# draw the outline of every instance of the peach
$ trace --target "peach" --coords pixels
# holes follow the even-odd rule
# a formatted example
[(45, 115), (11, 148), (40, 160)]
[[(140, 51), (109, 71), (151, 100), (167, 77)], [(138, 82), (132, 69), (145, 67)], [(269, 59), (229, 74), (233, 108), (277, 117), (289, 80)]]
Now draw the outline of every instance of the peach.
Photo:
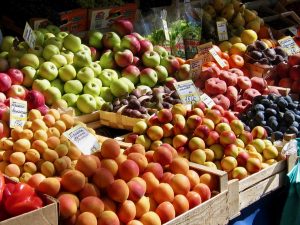
[(144, 146), (145, 150), (148, 150), (150, 148), (151, 144), (151, 140), (145, 135), (139, 135), (137, 138), (135, 143), (138, 144), (140, 144)]
[(237, 157), (238, 153), (239, 153), (238, 148), (235, 144), (228, 144), (230, 145), (226, 145), (224, 149), (224, 152), (225, 156), (231, 156), (235, 158)]
[(37, 151), (42, 154), (44, 151), (48, 149), (48, 146), (46, 142), (40, 140), (36, 140), (32, 142), (32, 147), (31, 145), (32, 149), (38, 150)]
[(190, 188), (190, 183), (188, 177), (182, 174), (175, 174), (171, 180), (170, 185), (172, 188), (174, 192), (174, 194), (181, 194), (185, 195), (189, 192)]
[(63, 218), (68, 218), (76, 214), (77, 210), (77, 205), (75, 200), (71, 195), (67, 194), (63, 194), (58, 197), (59, 204), (60, 216)]
[(135, 204), (136, 208), (136, 218), (139, 218), (144, 214), (148, 212), (149, 212), (150, 208), (150, 201), (149, 197), (143, 196), (142, 198), (138, 200)]
[(267, 133), (264, 127), (260, 126), (257, 126), (253, 128), (251, 132), (252, 135), (254, 139), (258, 138), (261, 139), (265, 139), (267, 137)]
[(81, 200), (79, 208), (81, 213), (85, 212), (89, 212), (95, 215), (97, 218), (101, 216), (101, 215), (104, 210), (104, 204), (100, 198), (93, 196), (89, 196), (87, 197), (86, 197)]
[(217, 124), (215, 128), (215, 131), (219, 133), (217, 134), (220, 134), (224, 131), (231, 131), (231, 128), (229, 124), (225, 123), (222, 122), (222, 123)]
[(60, 144), (60, 140), (59, 138), (55, 136), (52, 136), (48, 138), (46, 142), (49, 148), (54, 149)]
[(42, 118), (45, 123), (48, 127), (52, 127), (55, 123), (55, 119), (54, 116), (53, 116), (49, 114), (45, 114), (47, 115), (43, 116), (43, 118)]
[(54, 125), (53, 127), (57, 128), (59, 130), (60, 134), (64, 133), (67, 129), (66, 124), (61, 120), (57, 120)]
[(100, 199), (103, 201), (104, 205), (104, 211), (109, 211), (116, 212), (117, 207), (115, 202), (111, 199), (107, 197), (104, 197)]
[(72, 160), (77, 160), (80, 156), (82, 154), (80, 150), (75, 146), (73, 146), (71, 145), (68, 149), (68, 151), (67, 156)]
[(127, 158), (131, 160), (135, 161), (139, 168), (139, 171), (142, 172), (143, 172), (146, 167), (148, 164), (147, 158), (145, 157), (146, 156), (140, 153), (136, 153), (134, 152), (129, 154), (128, 154)]
[(19, 166), (21, 166), (25, 163), (26, 157), (25, 159), (25, 154), (22, 152), (14, 152), (10, 155), (9, 159), (10, 163), (13, 163)]
[(164, 143), (167, 143), (171, 145), (172, 145), (172, 140), (174, 140), (170, 137), (166, 137), (162, 139), (163, 144)]
[(240, 139), (244, 142), (245, 146), (252, 142), (253, 138), (252, 134), (250, 132), (246, 131), (241, 131), (243, 132), (239, 135), (239, 139)]
[(47, 149), (42, 155), (43, 159), (47, 161), (54, 162), (55, 160), (59, 158), (59, 157), (56, 151), (49, 149)]
[[(205, 118), (208, 119), (212, 120), (215, 125), (221, 122), (222, 115), (220, 111), (215, 109), (206, 109), (205, 112)], [(205, 122), (204, 120), (203, 123)]]
[(189, 165), (187, 160), (183, 158), (178, 157), (174, 159), (173, 159), (172, 163), (169, 166), (170, 171), (175, 174), (179, 173), (182, 174), (186, 175), (189, 170)]
[(213, 176), (213, 175), (206, 173), (205, 173), (201, 175), (200, 178), (200, 183), (203, 183), (207, 185), (210, 189), (212, 191), (216, 189), (218, 181), (217, 181), (216, 177)]
[(236, 167), (237, 167), (237, 161), (234, 157), (230, 156), (228, 156), (224, 157), (221, 161), (221, 166), (224, 171), (229, 172), (232, 170)]
[(192, 130), (197, 129), (195, 128), (202, 124), (202, 117), (201, 117), (197, 115), (192, 115), (190, 116), (189, 116), (186, 123), (187, 123), (188, 128)]
[(133, 220), (129, 222), (125, 225), (143, 225), (143, 223), (137, 220)]
[(249, 173), (255, 173), (261, 170), (262, 166), (261, 160), (257, 159), (259, 158), (254, 158), (250, 157), (247, 161), (246, 168)]
[(268, 159), (267, 161), (266, 159), (264, 163), (270, 165), (276, 164), (277, 162), (277, 160), (275, 159)]
[(172, 144), (174, 147), (176, 149), (185, 145), (188, 143), (188, 137), (184, 135), (180, 134), (179, 134), (175, 136), (172, 141)]
[(146, 134), (147, 132), (148, 137), (153, 141), (160, 140), (163, 136), (163, 129), (159, 126), (152, 126), (148, 128)]
[(24, 172), (26, 172), (31, 174), (35, 174), (37, 170), (37, 165), (36, 167), (35, 163), (31, 162), (26, 162), (26, 164), (25, 162), (23, 166)]
[(55, 172), (55, 167), (53, 163), (48, 161), (44, 161), (40, 166), (40, 170), (42, 173), (43, 174), (47, 177), (51, 177), (54, 176), (54, 175), (56, 171)]
[(220, 135), (220, 143), (224, 146), (226, 145), (235, 143), (236, 139), (236, 136), (234, 132), (232, 131), (223, 131)]
[(236, 179), (241, 180), (248, 176), (248, 174), (247, 170), (243, 167), (237, 167), (235, 168), (231, 171), (231, 175), (233, 179)]
[(172, 204), (172, 203), (165, 201), (167, 202), (161, 202), (163, 203), (159, 204), (155, 211), (160, 218), (161, 222), (164, 223), (165, 223), (175, 218), (175, 210), (173, 205)]
[(30, 149), (31, 145), (30, 141), (26, 139), (19, 139), (13, 143), (13, 150), (19, 152), (25, 152)]
[(95, 159), (90, 155), (81, 155), (77, 161), (75, 168), (77, 170), (81, 172), (87, 177), (89, 177), (93, 175), (97, 169), (97, 163)]
[(171, 180), (174, 176), (174, 174), (170, 172), (164, 172), (163, 176), (160, 181), (160, 182), (165, 183), (169, 183), (170, 185)]
[(214, 159), (217, 160), (221, 160), (223, 158), (224, 152), (224, 147), (222, 145), (218, 144), (214, 144), (210, 146), (209, 149), (211, 149), (214, 153)]
[(120, 225), (120, 222), (118, 217), (115, 212), (109, 211), (104, 211), (98, 219), (98, 221), (97, 225)]
[(266, 160), (273, 159), (277, 158), (278, 154), (279, 154), (277, 148), (274, 146), (273, 145), (265, 147), (263, 151), (263, 155)]
[(204, 149), (203, 151), (205, 152), (206, 156), (206, 161), (214, 161), (215, 157), (215, 154), (213, 150), (209, 149)]
[(155, 151), (158, 147), (162, 145), (164, 143), (160, 140), (156, 140), (158, 141), (153, 141), (150, 146), (150, 149)]
[(47, 131), (48, 128), (44, 121), (41, 119), (36, 119), (32, 121), (31, 129), (34, 133), (36, 130), (43, 130)]
[(29, 129), (25, 129), (20, 132), (18, 136), (20, 137), (18, 138), (30, 140), (33, 138), (33, 132)]
[(202, 124), (207, 126), (210, 130), (214, 130), (215, 126), (215, 124), (213, 120), (208, 118), (205, 118), (204, 116)]
[(92, 213), (88, 212), (84, 212), (79, 214), (76, 221), (76, 225), (97, 225), (97, 220), (96, 216)]
[(187, 112), (187, 111), (186, 107), (182, 104), (176, 104), (172, 107), (171, 111), (173, 115), (173, 118), (175, 114), (179, 114), (183, 116), (186, 116)]
[(93, 182), (94, 183), (95, 183), (98, 188), (105, 188), (112, 184), (114, 180), (114, 176), (113, 175), (108, 169), (104, 168), (98, 168), (95, 172), (92, 178)]
[(137, 177), (139, 174), (139, 169), (138, 165), (135, 161), (128, 159), (126, 160), (120, 164), (118, 173), (119, 173), (120, 178), (126, 181), (128, 181), (134, 177)]
[(150, 211), (155, 211), (156, 207), (157, 209), (158, 204), (157, 203), (151, 195), (149, 198), (150, 206), (149, 212)]
[(178, 127), (179, 130), (183, 130), (186, 124), (186, 121), (184, 116), (180, 114), (174, 114), (173, 116), (172, 123), (174, 127)]
[(266, 146), (264, 141), (261, 139), (255, 138), (257, 139), (254, 139), (251, 143), (251, 145), (253, 145), (258, 153), (263, 153), (263, 149), (264, 150)]
[(124, 153), (127, 155), (131, 153), (140, 153), (144, 155), (145, 155), (145, 147), (143, 145), (139, 144), (133, 144), (132, 146), (126, 149)]
[(172, 203), (173, 205), (177, 216), (184, 213), (185, 212), (189, 210), (189, 202), (187, 198), (183, 195), (176, 195), (174, 198), (174, 199)]
[(170, 123), (165, 123), (167, 124), (163, 124), (161, 127), (163, 130), (163, 137), (169, 137), (173, 136), (174, 132), (173, 134), (173, 128), (174, 126)]
[(118, 165), (115, 160), (111, 159), (104, 159), (102, 160), (101, 161), (101, 167), (104, 168), (105, 168), (111, 172), (114, 177), (117, 174), (118, 170)]
[(148, 127), (147, 123), (144, 121), (139, 121), (134, 125), (133, 129), (133, 133), (141, 135), (139, 134), (145, 134), (146, 131)]
[(151, 211), (146, 213), (140, 218), (140, 222), (141, 221), (143, 225), (160, 225), (162, 224), (159, 216), (154, 212)]
[(67, 129), (71, 129), (69, 128), (73, 127), (74, 123), (74, 118), (70, 115), (66, 114), (62, 114), (60, 117), (60, 121), (61, 119), (65, 124)]
[(186, 175), (188, 178), (190, 183), (190, 187), (192, 188), (199, 183), (200, 183), (200, 178), (197, 172), (193, 170), (188, 170), (187, 174)]
[(128, 199), (129, 193), (129, 188), (124, 180), (120, 179), (117, 179), (111, 184), (107, 187), (107, 192), (109, 197), (115, 201), (121, 203)]
[(191, 191), (187, 193), (186, 197), (189, 203), (189, 209), (191, 209), (195, 207), (200, 204), (201, 204), (202, 200), (201, 199), (200, 193), (199, 195), (198, 193), (194, 191)]
[(59, 157), (66, 156), (68, 152), (68, 146), (65, 144), (58, 144), (60, 145), (56, 146), (55, 150), (57, 153)]
[(160, 183), (155, 189), (153, 195), (154, 198), (157, 203), (159, 204), (165, 201), (169, 201), (172, 202), (174, 198), (174, 192), (172, 188), (169, 184), (165, 183)]
[(167, 109), (161, 109), (157, 114), (158, 119), (160, 123), (168, 123), (172, 121), (173, 116), (171, 110)]
[(244, 151), (240, 152), (239, 152), (237, 157), (236, 157), (238, 164), (238, 166), (245, 167), (248, 159), (250, 157), (248, 152)]
[(205, 142), (203, 141), (204, 140), (198, 137), (192, 137), (188, 143), (188, 146), (191, 151), (193, 151), (197, 149), (204, 149), (205, 147)]
[(244, 149), (245, 148), (245, 144), (244, 143), (241, 139), (237, 138), (235, 144), (238, 148), (240, 148)]
[(36, 173), (35, 175), (34, 173), (28, 181), (27, 184), (28, 184), (32, 187), (36, 189), (37, 189), (40, 183), (46, 178), (43, 174), (39, 173)]
[(156, 188), (158, 187), (159, 183), (159, 181), (152, 172), (145, 172), (142, 176), (143, 179), (146, 183), (146, 193), (151, 194), (149, 193), (153, 193)]
[(101, 153), (102, 157), (106, 158), (110, 158), (112, 159), (118, 157), (120, 153), (120, 146), (116, 140), (112, 139), (108, 139), (104, 141), (101, 146)]
[(127, 223), (134, 219), (136, 215), (136, 210), (135, 205), (132, 201), (128, 200), (126, 200), (121, 204), (119, 209), (117, 213), (118, 216), (121, 222), (126, 223)]
[(84, 174), (79, 171), (75, 170), (71, 170), (63, 174), (61, 181), (61, 184), (64, 189), (70, 192), (75, 193), (83, 189), (84, 185), (85, 185), (86, 181)]
[(45, 194), (47, 194), (53, 197), (54, 197), (59, 193), (60, 187), (60, 182), (57, 178), (53, 177), (48, 177), (44, 179), (43, 179), (39, 185), (38, 188), (39, 191)]
[(168, 165), (172, 162), (173, 158), (172, 153), (168, 148), (164, 146), (161, 146), (157, 148), (153, 155), (153, 161), (158, 163), (162, 165), (163, 166)]
[(19, 177), (21, 175), (21, 171), (19, 166), (15, 164), (10, 164), (8, 165), (7, 165), (4, 172), (5, 174), (6, 175), (10, 177)]
[(213, 162), (204, 162), (203, 165), (207, 167), (213, 168), (214, 169), (218, 169), (215, 163)]
[(199, 126), (194, 130), (194, 134), (192, 135), (202, 138), (204, 141), (207, 137), (208, 139), (209, 134), (211, 131), (211, 129), (206, 125), (203, 124)]
[(219, 143), (219, 133), (215, 131), (211, 131), (211, 133), (210, 131), (206, 139), (205, 138), (205, 142), (207, 146), (211, 146), (211, 145)]
[(42, 117), (41, 113), (40, 111), (36, 109), (33, 109), (29, 111), (28, 114), (28, 120), (31, 121), (35, 120), (36, 119), (41, 119)]
[(129, 194), (128, 199), (133, 201), (135, 202), (139, 200), (143, 195), (144, 197), (144, 195), (146, 191), (146, 187), (142, 185), (142, 184), (137, 181), (132, 180), (127, 183), (129, 190)]
[(146, 191), (146, 184), (145, 180), (141, 177), (135, 177), (130, 180), (133, 181), (138, 182)]
[(61, 135), (58, 129), (54, 127), (50, 127), (49, 129), (48, 127), (47, 133), (48, 137), (50, 137), (54, 136), (59, 138)]
[(145, 168), (144, 172), (152, 172), (159, 181), (162, 178), (163, 174), (163, 168), (161, 164), (154, 162), (150, 162), (152, 163), (148, 163), (147, 167)]
[(194, 150), (190, 155), (190, 161), (196, 163), (200, 164), (204, 164), (204, 163), (206, 160), (206, 155), (204, 151), (205, 150), (200, 149), (196, 149), (198, 150)]
[(207, 185), (203, 183), (200, 183), (195, 186), (194, 185), (193, 191), (197, 192), (201, 197), (202, 202), (204, 202), (211, 198), (211, 193), (210, 189)]
[(99, 197), (100, 195), (100, 191), (96, 185), (91, 183), (86, 183), (83, 188), (79, 193), (79, 198), (82, 199), (83, 199), (90, 196)]

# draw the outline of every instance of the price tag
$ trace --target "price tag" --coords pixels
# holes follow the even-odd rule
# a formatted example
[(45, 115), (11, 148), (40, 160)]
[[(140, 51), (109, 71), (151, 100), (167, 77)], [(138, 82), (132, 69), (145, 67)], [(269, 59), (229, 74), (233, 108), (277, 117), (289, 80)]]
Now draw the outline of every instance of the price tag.
[(295, 37), (297, 34), (297, 27), (295, 26), (291, 26), (293, 27), (289, 27), (288, 29)]
[(88, 155), (99, 150), (100, 148), (100, 146), (96, 137), (89, 132), (86, 128), (81, 125), (78, 125), (74, 127), (63, 133), (63, 135), (69, 139), (83, 154)]
[(36, 37), (33, 30), (32, 29), (28, 23), (26, 21), (25, 29), (24, 27), (23, 37), (25, 41), (29, 46), (32, 49), (34, 49), (36, 41)]
[(217, 26), (217, 30), (219, 39), (219, 41), (223, 41), (228, 40), (227, 25), (225, 21), (218, 21), (216, 22)]
[(203, 64), (207, 62), (212, 61), (212, 56), (209, 52), (209, 51), (212, 47), (212, 42), (210, 42), (197, 46), (198, 55), (202, 57), (202, 60)]
[(184, 104), (192, 104), (199, 101), (200, 99), (199, 91), (197, 89), (192, 80), (185, 80), (187, 81), (183, 81), (174, 83), (174, 86), (179, 96), (183, 103)]
[(227, 65), (225, 63), (217, 53), (214, 48), (212, 48), (208, 51), (210, 52), (212, 56), (220, 66), (222, 68), (223, 68)]
[(191, 59), (190, 62), (190, 76), (193, 81), (197, 79), (200, 74), (202, 69), (203, 61), (202, 62), (203, 57), (196, 57), (198, 58)]
[(278, 41), (278, 42), (282, 48), (286, 51), (288, 55), (293, 55), (300, 52), (300, 49), (291, 36), (288, 36), (283, 38), (279, 40)]
[(164, 32), (165, 38), (167, 41), (171, 41), (170, 40), (169, 32), (167, 22), (165, 19), (162, 19), (163, 28)]
[(27, 102), (22, 100), (11, 98), (10, 99), (10, 128), (22, 127), (24, 126), (26, 121), (27, 121)]
[(200, 97), (201, 101), (205, 103), (204, 104), (209, 108), (212, 108), (215, 104), (212, 98), (210, 98), (207, 94), (203, 93)]

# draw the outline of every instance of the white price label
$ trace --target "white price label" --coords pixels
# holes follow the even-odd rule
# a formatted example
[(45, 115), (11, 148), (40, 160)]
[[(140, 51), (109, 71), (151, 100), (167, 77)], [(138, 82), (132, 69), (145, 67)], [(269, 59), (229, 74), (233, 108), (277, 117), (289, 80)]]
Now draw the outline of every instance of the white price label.
[(228, 40), (228, 38), (227, 25), (225, 21), (218, 21), (216, 22), (217, 26), (217, 30), (219, 39), (219, 41), (223, 41)]
[(32, 29), (28, 23), (26, 21), (25, 29), (24, 27), (23, 37), (25, 41), (29, 46), (32, 49), (34, 49), (36, 41), (36, 37), (33, 30)]
[(196, 102), (200, 101), (200, 95), (198, 90), (194, 84), (195, 83), (191, 80), (185, 80), (187, 81), (183, 81), (174, 83), (174, 86), (179, 96), (183, 103), (184, 104), (192, 104)]
[(25, 124), (27, 120), (27, 102), (22, 100), (11, 98), (10, 99), (10, 128), (23, 127)]
[(209, 108), (212, 108), (215, 104), (212, 98), (210, 98), (207, 94), (203, 93), (200, 97), (201, 101), (205, 103), (204, 104)]
[(204, 65), (204, 63), (212, 61), (212, 56), (209, 52), (209, 50), (213, 47), (212, 42), (210, 42), (197, 46), (198, 56), (202, 57), (202, 62)]
[(169, 32), (167, 22), (164, 18), (162, 21), (163, 27), (165, 38), (167, 41), (171, 41), (170, 40)]
[(226, 65), (224, 61), (222, 59), (217, 53), (214, 48), (212, 48), (208, 51), (210, 52), (212, 56), (220, 66), (222, 68), (224, 68)]
[(283, 49), (285, 50), (288, 55), (293, 55), (300, 52), (300, 48), (299, 47), (295, 42), (293, 38), (290, 36), (288, 36), (279, 40), (278, 41), (278, 42)]
[(190, 62), (190, 76), (192, 80), (196, 80), (199, 76), (201, 72), (203, 63), (202, 59), (204, 58), (200, 57), (198, 58), (192, 59)]
[(89, 132), (86, 128), (81, 125), (78, 125), (74, 127), (63, 133), (63, 135), (69, 139), (83, 154), (88, 155), (93, 153), (99, 150), (100, 148), (100, 146), (96, 137)]

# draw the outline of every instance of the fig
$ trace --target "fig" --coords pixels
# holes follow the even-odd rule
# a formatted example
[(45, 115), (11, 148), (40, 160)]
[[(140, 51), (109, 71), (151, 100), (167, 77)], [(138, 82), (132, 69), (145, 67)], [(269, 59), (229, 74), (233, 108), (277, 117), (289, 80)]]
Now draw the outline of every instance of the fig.
[(142, 96), (141, 91), (138, 89), (134, 89), (136, 90), (133, 90), (131, 94), (137, 97), (138, 98)]
[(255, 51), (250, 52), (250, 57), (251, 57), (255, 60), (260, 60), (261, 59), (263, 55), (262, 52), (254, 50)]
[(248, 44), (247, 51), (247, 52), (251, 52), (256, 50), (256, 46), (255, 48), (254, 44), (250, 44), (249, 46)]
[(267, 49), (267, 45), (262, 41), (258, 40), (255, 42), (255, 47), (260, 50), (264, 50)]
[(131, 117), (137, 118), (141, 118), (142, 115), (140, 111), (136, 110), (132, 110), (130, 114)]
[(143, 114), (147, 114), (147, 109), (145, 107), (141, 106), (139, 109), (139, 111)]
[(128, 100), (126, 99), (122, 99), (120, 103), (123, 105), (128, 105)]
[(141, 106), (139, 101), (136, 99), (131, 99), (128, 104), (128, 107), (132, 109), (140, 109)]

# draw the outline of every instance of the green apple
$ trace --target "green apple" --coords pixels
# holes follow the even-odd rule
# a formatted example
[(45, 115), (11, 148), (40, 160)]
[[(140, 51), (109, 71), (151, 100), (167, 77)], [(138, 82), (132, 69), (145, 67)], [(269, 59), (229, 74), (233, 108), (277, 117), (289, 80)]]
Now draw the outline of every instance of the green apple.
[(81, 94), (80, 93), (82, 92), (83, 88), (83, 87), (82, 83), (78, 80), (71, 80), (67, 81), (64, 85), (64, 89), (65, 93)]
[(79, 110), (84, 113), (91, 113), (97, 109), (97, 103), (95, 99), (92, 95), (88, 94), (82, 94), (84, 95), (80, 95), (77, 100), (77, 104), (76, 105)]
[(81, 48), (81, 39), (78, 37), (72, 34), (68, 34), (63, 40), (63, 47), (68, 50), (72, 51), (74, 53), (78, 52)]
[(8, 59), (9, 53), (10, 52), (4, 51), (2, 52), (0, 52), (0, 58), (7, 59)]
[(42, 57), (43, 49), (43, 47), (38, 45), (36, 45), (33, 49), (29, 48), (28, 51), (28, 53), (30, 53), (34, 54), (39, 57)]
[(37, 69), (39, 66), (39, 59), (35, 54), (29, 53), (27, 53), (23, 55), (20, 59), (19, 63), (20, 67), (30, 66), (34, 68), (35, 69)]
[(10, 68), (19, 68), (19, 57), (15, 56), (9, 56), (8, 59), (9, 64)]
[(70, 33), (63, 31), (62, 31), (56, 34), (57, 39), (58, 37), (61, 41), (62, 40)]
[(81, 50), (85, 51), (90, 55), (91, 55), (91, 51), (89, 47), (87, 45), (83, 44), (81, 44)]
[(155, 70), (157, 74), (158, 82), (164, 82), (168, 76), (168, 72), (166, 68), (163, 66), (159, 65), (155, 67), (154, 70)]
[(51, 86), (55, 87), (59, 89), (62, 95), (64, 92), (64, 83), (58, 78), (57, 78), (49, 83), (51, 83)]
[(102, 81), (98, 78), (94, 78), (92, 81), (96, 83), (97, 83), (100, 88), (102, 87)]
[(15, 39), (13, 36), (4, 36), (1, 43), (1, 51), (6, 51), (8, 52), (13, 45), (13, 43)]
[(74, 54), (73, 61), (74, 66), (77, 67), (81, 68), (87, 66), (89, 66), (91, 63), (92, 62), (91, 55), (86, 52), (86, 51), (81, 50), (79, 51)]
[(50, 81), (49, 81), (46, 79), (37, 79), (33, 81), (32, 85), (32, 89), (35, 90), (36, 90), (42, 93), (43, 92), (49, 88), (51, 87), (51, 85)]
[(24, 76), (23, 75), (23, 80), (22, 85), (26, 87), (31, 87), (34, 80), (35, 80), (36, 76), (36, 70), (33, 68), (29, 66), (25, 66), (27, 67), (23, 67), (21, 70)]
[(94, 72), (92, 68), (88, 67), (84, 67), (80, 69), (77, 73), (77, 79), (80, 81), (84, 84), (85, 84), (90, 81), (94, 79), (92, 78), (95, 78)]
[(55, 35), (53, 33), (47, 32), (45, 33), (44, 34), (44, 41), (45, 41), (50, 38), (55, 37)]
[(150, 87), (154, 87), (156, 84), (158, 80), (158, 79), (156, 71), (150, 68), (146, 68), (142, 70), (140, 74), (140, 82), (142, 85), (146, 85)]
[(51, 60), (50, 59), (53, 55), (60, 54), (60, 51), (58, 47), (54, 45), (50, 45), (52, 44), (45, 46), (43, 50), (43, 55), (42, 53), (43, 57), (47, 60)]
[(99, 96), (100, 92), (100, 88), (101, 88), (97, 83), (93, 81), (88, 81), (90, 82), (87, 82), (84, 86), (83, 90), (84, 94), (89, 94), (95, 96)]
[(28, 42), (22, 41), (20, 42), (19, 42), (17, 46), (18, 48), (22, 48), (26, 50), (26, 52), (29, 48), (29, 45), (26, 43)]
[(90, 65), (91, 68), (93, 69), (95, 77), (98, 77), (100, 74), (102, 70), (101, 66), (96, 62), (92, 62)]
[(68, 106), (68, 107), (72, 107), (72, 106), (76, 105), (77, 100), (79, 96), (80, 95), (77, 95), (73, 93), (67, 93), (63, 95), (62, 98), (63, 99), (67, 102)]
[(95, 97), (95, 99), (97, 104), (96, 108), (97, 106), (97, 109), (101, 109), (103, 104), (105, 103), (104, 99), (102, 97), (98, 96)]
[(103, 46), (107, 49), (112, 49), (116, 46), (120, 45), (121, 41), (121, 40), (117, 33), (113, 32), (108, 32), (104, 34), (102, 38), (102, 42)]
[(58, 75), (58, 70), (54, 63), (47, 61), (43, 63), (42, 63), (39, 68), (38, 73), (39, 76), (46, 79), (50, 81), (54, 80)]
[(163, 47), (158, 45), (155, 45), (153, 48), (153, 50), (159, 54), (161, 58), (167, 57), (169, 54), (167, 50)]
[(66, 57), (60, 54), (56, 54), (58, 55), (54, 55), (50, 58), (50, 62), (51, 62), (55, 64), (57, 68), (59, 68), (65, 65), (67, 65), (67, 59), (65, 58)]
[(36, 39), (35, 46), (43, 46), (44, 42), (44, 36), (43, 32), (42, 32), (38, 30), (34, 30), (34, 32)]
[(58, 74), (60, 79), (65, 82), (69, 80), (75, 79), (76, 77), (76, 71), (73, 65), (69, 64), (68, 64), (66, 65), (65, 65), (60, 68), (59, 67)]
[(122, 77), (119, 79), (121, 83), (122, 82), (123, 82), (127, 84), (128, 88), (128, 93), (131, 93), (135, 88), (134, 84), (127, 78), (126, 77)]
[(39, 32), (43, 33), (44, 36), (45, 34), (50, 32), (45, 28), (38, 28), (37, 31), (41, 31)]
[(62, 40), (56, 37), (51, 37), (44, 41), (44, 46), (51, 45), (49, 44), (57, 46), (59, 49), (60, 50), (62, 49), (63, 45)]
[(100, 58), (99, 63), (101, 67), (101, 68), (106, 69), (111, 69), (116, 68), (116, 63), (114, 59), (114, 53), (111, 49), (107, 50), (102, 54)]
[(17, 47), (12, 46), (9, 51), (9, 57), (16, 57), (21, 58), (23, 54), (27, 53), (27, 49), (23, 48), (25, 47), (21, 47), (17, 46)]
[(50, 32), (54, 34), (56, 34), (60, 32), (60, 28), (54, 25), (50, 24), (46, 26), (46, 29)]
[(149, 67), (153, 68), (159, 65), (160, 65), (160, 56), (157, 52), (149, 50), (149, 51), (144, 52), (142, 56), (142, 60), (143, 64), (147, 67)]
[(64, 49), (65, 50), (62, 50), (60, 54), (64, 56), (67, 60), (67, 64), (72, 64), (73, 63), (74, 53), (68, 50)]
[(128, 95), (129, 91), (129, 89), (128, 84), (123, 80), (120, 79), (112, 81), (110, 87), (112, 94), (116, 97), (122, 97)]
[(98, 49), (102, 48), (102, 40), (103, 34), (101, 32), (97, 31), (89, 31), (88, 36), (88, 40), (89, 46), (90, 46), (94, 47)]
[(115, 70), (109, 69), (104, 69), (100, 74), (98, 77), (102, 82), (103, 86), (109, 87), (112, 81), (114, 81), (118, 79), (118, 74)]
[(61, 93), (59, 89), (55, 87), (50, 87), (43, 92), (45, 99), (47, 105), (51, 105), (56, 101), (59, 99), (61, 99)]
[(110, 87), (101, 87), (100, 90), (100, 97), (101, 97), (107, 102), (112, 102), (114, 98), (114, 97), (111, 91)]

